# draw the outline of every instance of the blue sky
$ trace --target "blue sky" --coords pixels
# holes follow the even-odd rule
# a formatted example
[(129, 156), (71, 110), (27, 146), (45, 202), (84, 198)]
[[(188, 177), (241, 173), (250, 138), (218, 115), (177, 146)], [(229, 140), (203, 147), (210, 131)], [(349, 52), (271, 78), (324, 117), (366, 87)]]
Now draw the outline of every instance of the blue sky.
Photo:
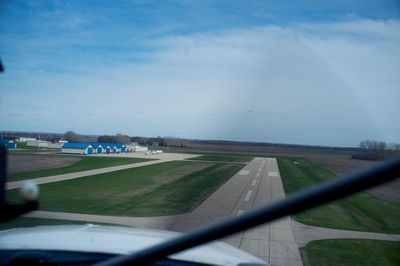
[(0, 56), (7, 71), (0, 75), (0, 130), (64, 132), (70, 130), (87, 134), (110, 134), (121, 133), (146, 136), (169, 136), (206, 139), (220, 139), (344, 146), (355, 146), (362, 139), (378, 139), (390, 142), (400, 142), (400, 124), (397, 117), (400, 100), (400, 5), (398, 1), (371, 1), (117, 1), (111, 5), (109, 1), (0, 1)]

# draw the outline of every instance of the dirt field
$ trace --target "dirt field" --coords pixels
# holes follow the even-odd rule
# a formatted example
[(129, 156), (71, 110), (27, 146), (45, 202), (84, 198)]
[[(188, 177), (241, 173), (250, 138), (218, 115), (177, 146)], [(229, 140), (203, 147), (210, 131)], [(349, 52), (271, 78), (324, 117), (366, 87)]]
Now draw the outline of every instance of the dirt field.
[(79, 157), (66, 157), (62, 156), (40, 155), (13, 154), (8, 154), (8, 173), (17, 173), (48, 169), (57, 167), (66, 166), (74, 163), (80, 160)]
[(186, 149), (187, 152), (205, 153), (214, 154), (250, 155), (253, 156), (267, 156), (274, 157), (281, 156), (300, 157), (316, 161), (325, 164), (338, 175), (349, 173), (357, 169), (372, 165), (376, 162), (361, 160), (357, 160), (351, 159), (352, 152), (343, 150), (337, 150), (302, 148), (277, 147), (257, 146), (235, 145), (212, 144), (208, 145), (204, 144), (191, 144), (191, 147)]

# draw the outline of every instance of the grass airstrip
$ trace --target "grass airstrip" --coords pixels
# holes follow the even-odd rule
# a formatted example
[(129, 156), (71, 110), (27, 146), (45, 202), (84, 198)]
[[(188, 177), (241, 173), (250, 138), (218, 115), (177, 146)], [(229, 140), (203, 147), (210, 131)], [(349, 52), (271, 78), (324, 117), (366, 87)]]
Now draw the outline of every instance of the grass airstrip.
[(130, 164), (147, 161), (152, 159), (132, 158), (103, 157), (90, 157), (80, 156), (80, 160), (70, 165), (54, 168), (49, 169), (17, 173), (12, 174), (8, 175), (7, 180), (9, 182), (42, 177), (63, 174), (71, 173), (102, 168), (120, 165)]
[[(192, 210), (244, 166), (244, 164), (199, 162), (187, 161), (174, 161), (113, 172), (40, 185), (40, 210), (95, 214), (129, 216), (149, 216), (168, 215), (182, 213)], [(17, 190), (8, 191), (9, 200), (16, 202), (19, 198)]]
[(364, 239), (334, 239), (330, 240), (312, 241), (300, 250), (304, 266), (313, 265), (322, 265), (329, 266), (340, 265), (344, 266), (365, 265), (383, 265), (392, 266), (400, 265), (400, 242), (394, 241), (366, 240)]
[[(377, 198), (366, 192), (362, 192), (346, 198), (293, 216), (295, 220), (305, 224), (330, 228), (387, 233), (400, 233), (400, 205)], [(278, 162), (283, 184), (287, 194), (295, 191), (336, 177), (326, 166), (305, 159), (297, 158), (283, 158), (278, 158)]]

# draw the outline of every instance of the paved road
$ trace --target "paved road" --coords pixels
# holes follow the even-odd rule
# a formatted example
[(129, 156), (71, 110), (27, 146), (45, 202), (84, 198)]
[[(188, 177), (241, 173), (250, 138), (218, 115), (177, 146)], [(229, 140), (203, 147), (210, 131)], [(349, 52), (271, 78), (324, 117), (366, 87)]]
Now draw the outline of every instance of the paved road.
[[(276, 159), (272, 158), (255, 158), (240, 171), (214, 193), (195, 210), (176, 219), (170, 229), (178, 231), (188, 231), (199, 226), (210, 223), (223, 218), (234, 215), (240, 215), (245, 212), (259, 206), (285, 197), (277, 164)], [(297, 244), (294, 237), (291, 218), (287, 217), (273, 223), (253, 229), (229, 238), (225, 239), (226, 242), (250, 253), (274, 265), (302, 265), (302, 263)]]
[(148, 155), (146, 151), (139, 151), (135, 152), (125, 153), (114, 154), (116, 153), (104, 154), (93, 154), (89, 156), (98, 157), (118, 157), (139, 158), (154, 159), (165, 160), (182, 160), (189, 159), (201, 156), (200, 154), (194, 154), (174, 153), (164, 153), (164, 152), (157, 154), (149, 154)]
[[(78, 178), (88, 176), (122, 170), (144, 166), (156, 164), (176, 160), (182, 160), (197, 157), (200, 155), (186, 154), (165, 153), (154, 155), (146, 155), (142, 152), (135, 152), (133, 153), (127, 153), (98, 155), (98, 156), (109, 157), (120, 157), (141, 158), (145, 158), (158, 159), (158, 160), (122, 165), (91, 170), (58, 175), (50, 176), (39, 178), (35, 178), (34, 180), (38, 185), (42, 184), (55, 182)], [(6, 189), (8, 190), (18, 188), (21, 186), (22, 181), (16, 181), (14, 182), (6, 182)]]

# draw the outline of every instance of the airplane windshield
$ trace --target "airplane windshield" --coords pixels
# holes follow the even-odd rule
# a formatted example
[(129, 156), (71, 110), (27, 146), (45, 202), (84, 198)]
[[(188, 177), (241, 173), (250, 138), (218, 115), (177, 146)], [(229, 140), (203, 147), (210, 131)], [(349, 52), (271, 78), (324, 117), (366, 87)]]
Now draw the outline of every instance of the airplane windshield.
[[(6, 202), (36, 209), (14, 219), (0, 222), (0, 265), (20, 263), (26, 258), (56, 257), (59, 262), (69, 254), (91, 264), (113, 256), (135, 252), (229, 217), (237, 217), (303, 189), (373, 166), (400, 154), (400, 125), (397, 118), (400, 100), (400, 2), (395, 0), (341, 1), (194, 1), (19, 1), (0, 1), (0, 145), (7, 150)], [(238, 265), (247, 263), (261, 265), (400, 265), (400, 180), (395, 180), (340, 200), (250, 229), (194, 250), (177, 254), (160, 263), (168, 265), (182, 263), (214, 265)], [(18, 250), (22, 252), (22, 261), (10, 261)]]

